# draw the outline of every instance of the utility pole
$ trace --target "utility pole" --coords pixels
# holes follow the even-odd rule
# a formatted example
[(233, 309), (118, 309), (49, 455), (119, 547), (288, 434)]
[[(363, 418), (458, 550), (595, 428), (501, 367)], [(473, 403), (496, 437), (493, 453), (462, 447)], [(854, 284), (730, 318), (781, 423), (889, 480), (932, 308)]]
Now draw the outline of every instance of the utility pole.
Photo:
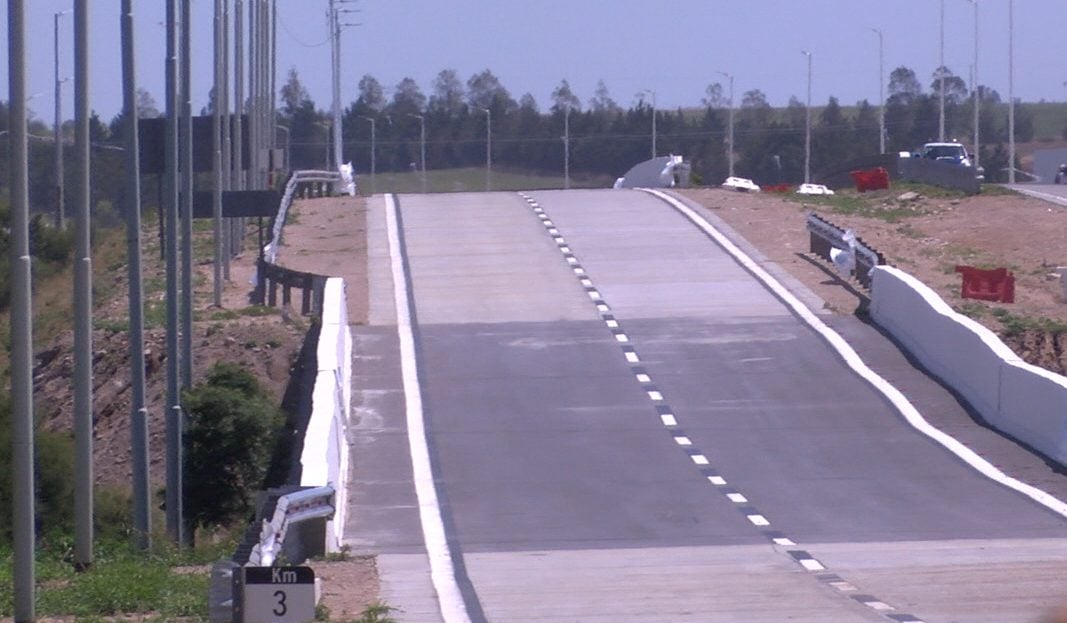
[(234, 65), (235, 93), (234, 142), (234, 155), (235, 167), (234, 189), (239, 190), (245, 190), (245, 179), (243, 141), (244, 128), (242, 115), (245, 110), (244, 75), (244, 47), (243, 0), (234, 0)]
[(886, 135), (885, 131), (884, 88), (884, 57), (883, 34), (881, 30), (874, 28), (868, 28), (878, 35), (879, 47), (879, 71), (878, 75), (879, 89), (879, 153), (884, 155), (886, 151), (885, 140)]
[(812, 53), (807, 51), (802, 52), (807, 58), (807, 88), (806, 111), (805, 138), (804, 183), (810, 183), (811, 132), (811, 97), (812, 75)]
[(179, 143), (178, 131), (179, 101), (178, 48), (178, 13), (177, 0), (166, 0), (166, 62), (165, 69), (166, 91), (164, 214), (165, 226), (166, 302), (166, 378), (167, 396), (165, 420), (166, 454), (166, 530), (175, 543), (182, 543), (181, 494), (182, 470), (182, 430), (180, 398), (179, 295)]
[(75, 209), (74, 317), (74, 419), (76, 451), (74, 480), (75, 512), (75, 538), (74, 567), (79, 570), (87, 570), (93, 563), (93, 528), (94, 518), (92, 358), (92, 272), (90, 204), (90, 175), (88, 35), (88, 0), (74, 0), (75, 169), (74, 202)]
[(938, 71), (939, 89), (939, 142), (945, 142), (945, 103), (944, 80), (945, 75), (944, 50), (944, 42), (945, 13), (944, 0), (940, 0), (940, 58)]
[(482, 109), (486, 114), (486, 192), (492, 191), (492, 134), (491, 129), (492, 125), (491, 110), (487, 108)]
[[(183, 121), (180, 131), (182, 165), (182, 199), (181, 203), (182, 221), (182, 335), (181, 377), (183, 390), (192, 387), (193, 364), (192, 333), (193, 310), (192, 249), (193, 230), (192, 221), (192, 203), (194, 190), (192, 112), (191, 79), (191, 33), (192, 29), (191, 12), (191, 0), (181, 0), (182, 14), (181, 69), (182, 117)], [(183, 532), (183, 536), (188, 543), (190, 535)]]
[(342, 139), (340, 92), (340, 30), (338, 10), (335, 5), (335, 0), (329, 0), (329, 26), (331, 46), (331, 64), (332, 76), (331, 89), (332, 101), (331, 105), (333, 146), (333, 164), (335, 169), (339, 170), (342, 163)]
[(973, 122), (974, 126), (973, 157), (973, 166), (977, 169), (980, 165), (980, 138), (979, 134), (980, 120), (980, 96), (978, 84), (979, 78), (978, 60), (979, 44), (979, 4), (978, 0), (967, 0), (973, 4), (974, 10), (974, 48), (973, 71), (972, 85), (973, 89)]
[(371, 185), (371, 194), (376, 194), (376, 122), (373, 117), (364, 116), (360, 117), (370, 123), (371, 136), (370, 157)]
[(1015, 168), (1015, 109), (1014, 86), (1014, 4), (1013, 0), (1009, 0), (1009, 55), (1008, 64), (1009, 86), (1009, 127), (1008, 131), (1009, 135), (1009, 183), (1013, 185), (1016, 181)]
[(734, 177), (734, 86), (734, 75), (721, 71), (717, 73), (727, 78), (729, 83), (729, 99), (728, 122), (728, 177)]
[(68, 80), (60, 78), (60, 59), (59, 26), (60, 17), (71, 12), (69, 10), (54, 13), (54, 129), (53, 127), (55, 158), (54, 163), (56, 183), (57, 202), (55, 220), (55, 227), (60, 230), (65, 228), (64, 201), (64, 186), (62, 128), (62, 114), (61, 85)]
[(571, 108), (569, 102), (565, 107), (564, 122), (564, 133), (563, 137), (564, 149), (564, 189), (570, 189), (570, 155), (569, 144), (570, 140), (569, 119)]
[(222, 36), (222, 0), (214, 0), (214, 84), (215, 98), (213, 116), (214, 166), (213, 223), (214, 248), (213, 263), (213, 303), (217, 308), (222, 308), (222, 251), (221, 247), (222, 229), (222, 179), (224, 174), (223, 163), (222, 116), (221, 101), (224, 81), (221, 55), (223, 51)]
[(14, 560), (14, 620), (22, 623), (35, 620), (35, 539), (34, 511), (35, 507), (32, 321), (32, 285), (28, 223), (29, 218), (27, 122), (26, 90), (25, 17), (24, 0), (8, 0), (8, 64), (10, 117), (11, 173), (10, 189), (12, 242), (10, 252), (12, 284), (10, 317), (11, 331), (12, 462), (12, 505)]
[(130, 335), (129, 340), (129, 356), (131, 368), (131, 441), (135, 539), (139, 549), (148, 550), (151, 544), (150, 525), (150, 483), (149, 478), (147, 409), (145, 405), (144, 339), (143, 296), (141, 264), (141, 209), (138, 122), (134, 35), (134, 14), (131, 0), (122, 0), (122, 61), (124, 89), (126, 197)]

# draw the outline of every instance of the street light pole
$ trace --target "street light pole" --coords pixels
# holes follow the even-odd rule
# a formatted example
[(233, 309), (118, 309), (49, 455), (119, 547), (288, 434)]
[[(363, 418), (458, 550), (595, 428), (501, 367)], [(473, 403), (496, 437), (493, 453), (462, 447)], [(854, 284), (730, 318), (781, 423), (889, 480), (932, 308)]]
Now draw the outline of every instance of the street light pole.
[(370, 123), (371, 133), (370, 161), (371, 175), (371, 193), (376, 195), (376, 121), (373, 117), (361, 116), (362, 119), (366, 120)]
[(426, 170), (425, 147), (425, 119), (423, 115), (409, 113), (410, 116), (418, 119), (420, 124), (420, 162), (421, 180), (422, 192), (426, 193)]
[(884, 92), (884, 57), (883, 34), (881, 30), (874, 28), (868, 28), (878, 35), (879, 51), (879, 71), (878, 75), (879, 89), (879, 154), (886, 154), (885, 135), (885, 115)]
[(810, 183), (810, 167), (811, 145), (811, 97), (812, 75), (812, 53), (807, 51), (801, 51), (807, 58), (807, 94), (806, 113), (805, 138), (804, 183)]
[(734, 84), (734, 75), (720, 71), (717, 73), (727, 78), (729, 83), (729, 99), (728, 122), (728, 176), (733, 178), (734, 174)]
[(492, 151), (491, 147), (492, 143), (491, 126), (491, 110), (487, 108), (482, 109), (486, 114), (486, 172), (486, 190), (487, 192), (492, 190), (492, 160), (491, 155)]
[(940, 0), (940, 59), (938, 71), (939, 81), (939, 141), (945, 142), (945, 104), (944, 81), (945, 68), (944, 59), (944, 27), (945, 23), (944, 14), (944, 0)]
[(1014, 0), (1009, 0), (1009, 60), (1008, 65), (1009, 87), (1009, 127), (1008, 131), (1009, 135), (1009, 183), (1013, 185), (1016, 181), (1015, 170), (1015, 114), (1014, 81)]
[(565, 108), (564, 123), (564, 134), (563, 138), (564, 146), (564, 189), (570, 189), (570, 158), (569, 143), (570, 139), (569, 128), (569, 118), (571, 110), (569, 102)]
[(974, 45), (973, 78), (972, 82), (974, 106), (973, 115), (974, 130), (973, 155), (973, 166), (977, 169), (980, 165), (980, 138), (979, 134), (980, 116), (980, 95), (978, 85), (979, 75), (978, 62), (979, 40), (979, 17), (978, 19), (979, 5), (978, 0), (967, 0), (973, 4), (974, 10)]
[(55, 228), (62, 230), (64, 226), (64, 182), (62, 137), (61, 128), (62, 124), (61, 101), (61, 85), (69, 79), (60, 79), (60, 60), (59, 25), (60, 17), (72, 11), (68, 10), (54, 13), (54, 76), (55, 80), (54, 89), (54, 129), (53, 127), (55, 158), (55, 178), (57, 197), (57, 202), (55, 218)]
[(647, 89), (641, 92), (642, 95), (647, 94), (651, 95), (652, 99), (652, 104), (651, 108), (652, 116), (652, 143), (651, 150), (652, 158), (657, 157), (657, 132), (656, 109), (656, 91), (651, 89)]

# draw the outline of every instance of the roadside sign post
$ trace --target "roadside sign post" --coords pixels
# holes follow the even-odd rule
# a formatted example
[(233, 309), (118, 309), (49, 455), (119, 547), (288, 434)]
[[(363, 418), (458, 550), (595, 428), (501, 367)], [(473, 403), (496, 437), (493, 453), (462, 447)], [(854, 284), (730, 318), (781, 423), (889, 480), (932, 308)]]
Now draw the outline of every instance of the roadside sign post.
[(234, 621), (241, 623), (311, 623), (315, 617), (315, 573), (310, 567), (246, 567), (235, 571), (235, 588)]

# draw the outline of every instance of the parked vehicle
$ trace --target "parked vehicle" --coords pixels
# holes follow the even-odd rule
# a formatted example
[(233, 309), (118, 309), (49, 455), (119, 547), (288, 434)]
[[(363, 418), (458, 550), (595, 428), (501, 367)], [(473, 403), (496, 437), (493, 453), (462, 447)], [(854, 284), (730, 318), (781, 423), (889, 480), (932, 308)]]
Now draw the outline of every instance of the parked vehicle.
[(973, 161), (966, 149), (962, 144), (955, 142), (934, 142), (924, 144), (921, 151), (916, 156), (939, 161), (944, 161), (949, 162), (963, 166), (973, 166)]

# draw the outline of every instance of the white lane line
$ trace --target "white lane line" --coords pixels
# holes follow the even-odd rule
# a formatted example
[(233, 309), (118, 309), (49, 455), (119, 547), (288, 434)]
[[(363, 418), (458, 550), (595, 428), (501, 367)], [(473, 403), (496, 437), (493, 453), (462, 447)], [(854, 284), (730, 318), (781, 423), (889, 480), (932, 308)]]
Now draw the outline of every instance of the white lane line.
[(870, 368), (840, 334), (830, 328), (776, 279), (695, 211), (673, 197), (657, 190), (643, 189), (669, 203), (711, 237), (749, 271), (754, 275), (788, 307), (831, 345), (853, 370), (887, 398), (897, 409), (911, 426), (940, 444), (976, 470), (992, 480), (1021, 493), (1063, 517), (1067, 517), (1067, 503), (1039, 488), (1011, 477), (956, 439), (929, 423), (908, 399), (894, 386)]
[(626, 360), (631, 363), (639, 363), (640, 360), (636, 352), (626, 352), (625, 355)]
[(856, 586), (846, 581), (842, 580), (840, 581), (834, 581), (827, 583), (832, 587), (841, 592), (853, 592), (858, 590)]
[(723, 477), (719, 476), (708, 476), (708, 479), (711, 484), (718, 486), (723, 486), (727, 484), (727, 481)]
[(774, 538), (773, 541), (776, 545), (787, 546), (794, 546), (797, 544), (789, 538), (780, 537), (778, 538)]
[(559, 230), (553, 227), (548, 229), (548, 233), (551, 235), (555, 236), (559, 234)]
[(674, 441), (680, 446), (691, 446), (692, 442), (689, 437), (683, 436), (675, 436)]
[(629, 339), (627, 335), (622, 333), (620, 333), (615, 335), (617, 342), (621, 343), (625, 343), (629, 342)]
[(573, 267), (573, 272), (578, 275), (582, 275), (586, 274), (585, 271), (582, 267)]
[(757, 514), (747, 515), (748, 520), (756, 526), (764, 527), (770, 525), (770, 522), (764, 516)]
[(469, 623), (470, 619), (461, 591), (456, 580), (454, 567), (435, 487), (426, 434), (413, 331), (408, 300), (408, 286), (400, 246), (397, 208), (393, 194), (385, 196), (388, 238), (396, 311), (409, 446), (412, 461), (413, 477), (419, 508), (419, 515), (431, 570), (431, 580), (437, 595), (442, 617), (446, 623)]
[(881, 601), (877, 600), (867, 601), (863, 602), (866, 606), (876, 611), (883, 612), (895, 610), (895, 608)]
[(599, 303), (596, 306), (599, 312), (606, 312), (610, 311), (610, 307), (606, 304), (602, 302), (601, 302)]
[(647, 393), (649, 397), (652, 401), (659, 402), (664, 400), (663, 395), (658, 391), (648, 391)]
[(643, 384), (651, 382), (651, 377), (646, 374), (642, 373), (636, 375), (636, 379)]
[(620, 326), (619, 325), (618, 321), (614, 320), (606, 320), (606, 326), (609, 328), (617, 328)]
[(678, 425), (676, 418), (671, 414), (661, 414), (661, 420), (664, 426), (670, 427), (674, 427)]
[(690, 455), (691, 460), (698, 465), (708, 465), (709, 461), (705, 455), (699, 454)]
[(726, 496), (731, 502), (738, 503), (745, 503), (748, 501), (746, 497), (739, 493), (730, 493)]
[(589, 287), (593, 285), (591, 280), (587, 278), (581, 278), (580, 281), (581, 285), (585, 287)]
[(822, 571), (826, 569), (818, 560), (807, 558), (809, 559), (801, 559), (797, 562), (805, 569), (809, 571)]

